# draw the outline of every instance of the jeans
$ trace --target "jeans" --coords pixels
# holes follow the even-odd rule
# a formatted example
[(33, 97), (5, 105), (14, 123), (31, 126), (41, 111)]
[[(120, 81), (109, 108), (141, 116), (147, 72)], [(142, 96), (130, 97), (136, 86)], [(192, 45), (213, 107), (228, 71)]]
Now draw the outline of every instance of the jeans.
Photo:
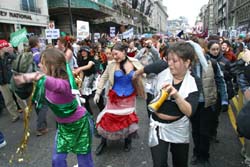
[(4, 137), (1, 131), (0, 132), (0, 144), (4, 142)]

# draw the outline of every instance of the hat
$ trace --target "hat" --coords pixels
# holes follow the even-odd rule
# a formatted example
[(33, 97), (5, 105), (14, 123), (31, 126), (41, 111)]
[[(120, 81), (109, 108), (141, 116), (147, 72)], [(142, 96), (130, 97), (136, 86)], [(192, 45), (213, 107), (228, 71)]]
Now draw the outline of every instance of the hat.
[(0, 40), (0, 49), (5, 48), (3, 47), (8, 47), (9, 45), (9, 43), (5, 40)]
[(85, 51), (89, 53), (90, 53), (90, 48), (87, 46), (82, 46), (79, 51), (80, 52)]
[(239, 39), (243, 39), (247, 36), (244, 34), (239, 34), (238, 40)]
[(250, 120), (249, 122), (250, 118), (250, 111), (249, 113), (250, 107), (250, 100), (246, 105), (245, 104), (239, 113), (237, 117), (237, 130), (240, 136), (242, 136), (248, 139), (250, 139)]

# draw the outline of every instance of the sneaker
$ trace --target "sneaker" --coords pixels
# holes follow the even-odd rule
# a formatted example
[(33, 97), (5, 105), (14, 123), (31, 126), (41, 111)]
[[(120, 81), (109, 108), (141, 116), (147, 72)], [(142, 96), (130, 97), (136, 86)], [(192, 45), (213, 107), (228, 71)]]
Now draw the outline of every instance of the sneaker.
[(11, 123), (13, 123), (17, 122), (20, 118), (18, 115), (17, 117), (13, 117), (11, 121), (13, 122)]
[(197, 156), (193, 155), (190, 162), (191, 165), (197, 165), (200, 161)]
[(0, 148), (4, 148), (2, 147), (6, 146), (7, 142), (5, 140), (1, 143), (0, 144)]
[(46, 129), (37, 130), (36, 135), (37, 136), (41, 136), (47, 133), (48, 133), (48, 128), (44, 128)]

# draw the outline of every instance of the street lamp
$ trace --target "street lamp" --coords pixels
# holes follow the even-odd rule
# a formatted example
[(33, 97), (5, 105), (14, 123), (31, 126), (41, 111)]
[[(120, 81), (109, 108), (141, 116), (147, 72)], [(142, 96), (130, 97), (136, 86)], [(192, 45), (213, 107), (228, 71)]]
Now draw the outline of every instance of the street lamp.
[(71, 0), (68, 0), (68, 5), (69, 17), (70, 31), (71, 35), (73, 35), (73, 22), (71, 8)]

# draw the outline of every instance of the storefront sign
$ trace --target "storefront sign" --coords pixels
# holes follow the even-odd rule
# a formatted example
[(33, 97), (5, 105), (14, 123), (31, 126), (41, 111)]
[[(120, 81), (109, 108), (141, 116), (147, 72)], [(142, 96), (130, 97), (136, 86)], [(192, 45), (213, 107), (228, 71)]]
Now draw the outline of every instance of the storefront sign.
[(21, 43), (28, 42), (27, 34), (27, 30), (24, 28), (15, 32), (11, 33), (10, 38), (10, 43), (13, 44), (11, 45), (15, 47), (17, 46)]
[(45, 29), (45, 33), (46, 39), (56, 39), (60, 37), (60, 30), (58, 29)]
[(17, 18), (29, 20), (33, 20), (32, 19), (31, 15), (22, 14), (13, 12), (9, 12), (0, 10), (0, 16), (6, 16), (7, 17), (8, 16), (12, 18)]

